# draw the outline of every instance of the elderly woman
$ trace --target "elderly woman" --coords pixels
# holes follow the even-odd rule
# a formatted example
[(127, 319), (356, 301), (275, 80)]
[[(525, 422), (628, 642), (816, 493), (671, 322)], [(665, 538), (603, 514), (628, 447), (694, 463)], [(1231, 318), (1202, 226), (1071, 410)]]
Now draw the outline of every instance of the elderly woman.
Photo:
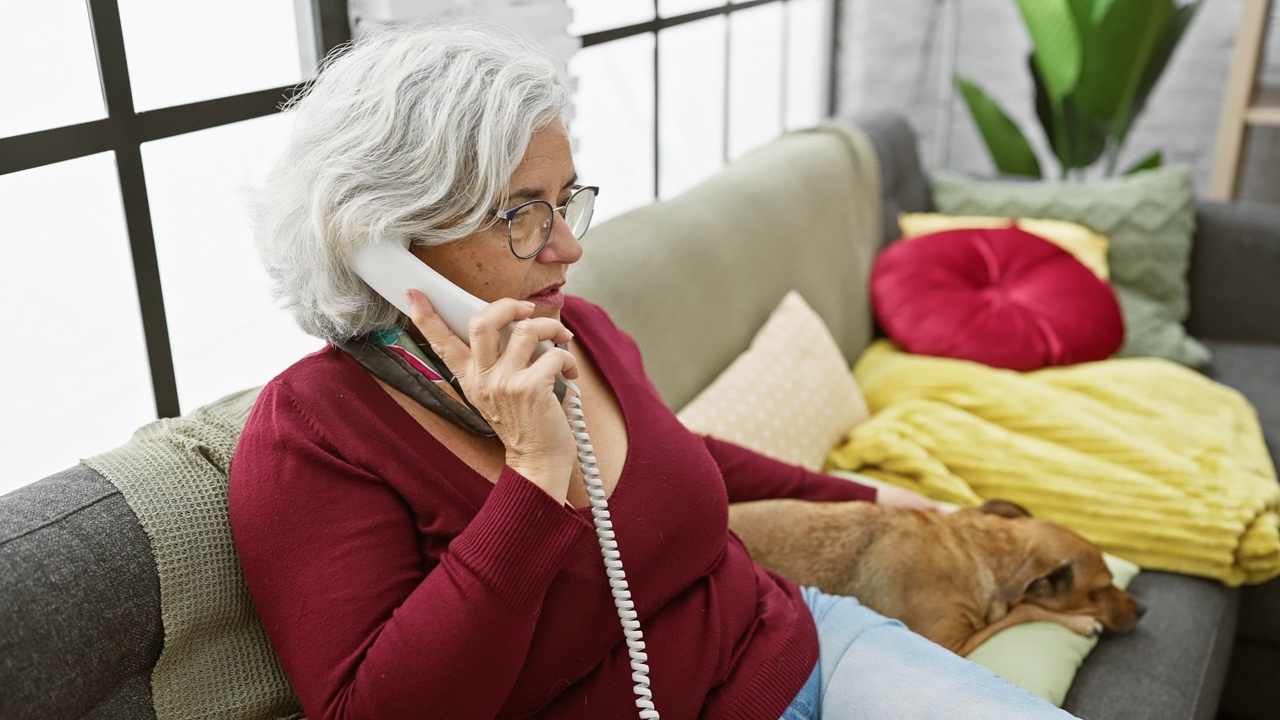
[[(927, 509), (933, 503), (908, 491), (878, 491), (781, 463), (683, 428), (646, 379), (637, 346), (598, 307), (562, 292), (567, 270), (580, 256), (597, 189), (580, 184), (561, 117), (570, 91), (551, 60), (519, 38), (489, 28), (418, 28), (372, 32), (325, 66), (311, 89), (288, 110), (296, 121), (289, 149), (257, 198), (258, 239), (266, 267), (303, 329), (330, 343), (287, 369), (264, 388), (243, 432), (230, 475), (230, 509), (235, 540), (249, 589), (275, 651), (308, 716), (318, 718), (587, 718), (657, 717), (648, 700), (665, 718), (1062, 717), (1062, 712), (847, 599), (823, 595), (761, 570), (727, 528), (727, 503), (768, 497), (868, 501)], [(486, 303), (459, 337), (416, 289), (404, 294), (408, 317), (354, 274), (348, 258), (359, 247), (380, 242), (408, 246), (419, 261)], [(593, 529), (587, 494), (557, 377), (579, 389), (643, 639), (624, 640)], [(537, 355), (541, 340), (559, 345)]]

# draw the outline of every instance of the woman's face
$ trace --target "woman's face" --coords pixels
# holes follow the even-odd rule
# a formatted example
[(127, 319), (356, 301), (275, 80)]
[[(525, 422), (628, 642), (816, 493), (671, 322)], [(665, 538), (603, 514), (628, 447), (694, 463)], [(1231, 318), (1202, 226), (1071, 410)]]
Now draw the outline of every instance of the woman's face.
[[(455, 242), (411, 249), (416, 256), (459, 287), (488, 303), (506, 297), (532, 301), (537, 305), (533, 315), (558, 318), (564, 299), (560, 289), (564, 282), (568, 266), (581, 257), (581, 245), (569, 230), (562, 215), (556, 212), (550, 236), (544, 248), (531, 259), (518, 259), (509, 248), (506, 221), (498, 221), (485, 230)], [(565, 126), (558, 120), (534, 133), (522, 160), (512, 176), (508, 187), (511, 207), (530, 200), (542, 199), (557, 207), (564, 204), (577, 180)]]

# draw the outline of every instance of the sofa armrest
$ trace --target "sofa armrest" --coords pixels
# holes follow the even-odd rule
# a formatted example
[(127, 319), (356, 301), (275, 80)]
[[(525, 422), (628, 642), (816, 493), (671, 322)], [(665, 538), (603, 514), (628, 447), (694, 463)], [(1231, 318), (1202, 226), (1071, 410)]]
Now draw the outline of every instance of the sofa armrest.
[(1280, 263), (1280, 206), (1259, 204), (1202, 201), (1197, 208), (1197, 228), (1193, 245), (1189, 275), (1191, 309), (1187, 322), (1188, 331), (1197, 337), (1240, 342), (1280, 343)]
[(1062, 707), (1076, 716), (1093, 720), (1214, 720), (1221, 696), (1238, 621), (1240, 591), (1206, 579), (1164, 572), (1142, 571), (1128, 587), (1147, 607), (1147, 612), (1130, 632), (1104, 637), (1081, 665)]

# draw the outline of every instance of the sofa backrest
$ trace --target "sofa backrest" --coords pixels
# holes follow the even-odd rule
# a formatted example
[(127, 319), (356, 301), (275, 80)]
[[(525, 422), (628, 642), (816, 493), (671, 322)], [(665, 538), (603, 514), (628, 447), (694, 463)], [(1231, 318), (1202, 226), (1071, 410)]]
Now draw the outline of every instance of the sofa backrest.
[(788, 134), (733, 163), (725, 170), (674, 199), (634, 210), (594, 227), (584, 242), (584, 257), (570, 269), (566, 290), (600, 304), (641, 346), (649, 375), (669, 407), (679, 410), (742, 352), (786, 292), (795, 288), (824, 319), (846, 357), (852, 360), (870, 342), (872, 326), (866, 283), (871, 264), (881, 242), (879, 176), (874, 150), (864, 134), (835, 126)]

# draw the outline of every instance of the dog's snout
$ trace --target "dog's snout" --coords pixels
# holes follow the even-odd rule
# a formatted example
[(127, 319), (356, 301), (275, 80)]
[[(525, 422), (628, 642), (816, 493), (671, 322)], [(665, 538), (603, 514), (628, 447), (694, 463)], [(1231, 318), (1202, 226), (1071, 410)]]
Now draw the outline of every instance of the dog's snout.
[(1145, 615), (1148, 608), (1140, 601), (1135, 598), (1134, 605), (1135, 617), (1139, 619)]

